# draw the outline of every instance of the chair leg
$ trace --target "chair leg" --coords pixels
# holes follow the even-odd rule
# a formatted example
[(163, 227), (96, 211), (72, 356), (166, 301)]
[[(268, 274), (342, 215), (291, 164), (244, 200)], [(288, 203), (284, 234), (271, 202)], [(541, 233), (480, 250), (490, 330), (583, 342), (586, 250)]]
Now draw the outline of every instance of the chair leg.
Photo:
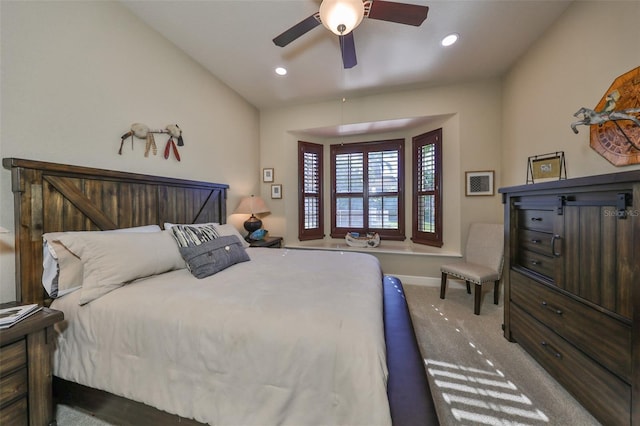
[(446, 286), (447, 278), (447, 274), (444, 272), (442, 272), (441, 279), (441, 280), (440, 299), (445, 299)]
[(481, 303), (482, 295), (482, 285), (478, 284), (475, 284), (474, 305), (474, 314), (479, 316), (480, 312)]
[(470, 283), (469, 281), (466, 281), (467, 294), (471, 294), (471, 290)]
[(499, 286), (500, 280), (496, 280), (494, 284), (494, 304), (497, 305), (498, 305), (499, 302), (500, 290)]

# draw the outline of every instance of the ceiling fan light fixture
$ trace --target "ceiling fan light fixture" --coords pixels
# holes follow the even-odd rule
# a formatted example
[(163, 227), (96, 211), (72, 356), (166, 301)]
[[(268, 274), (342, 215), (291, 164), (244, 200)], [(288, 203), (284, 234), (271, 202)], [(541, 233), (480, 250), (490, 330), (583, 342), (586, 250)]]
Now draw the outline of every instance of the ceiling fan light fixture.
[(442, 46), (446, 47), (450, 46), (454, 44), (458, 41), (459, 37), (460, 36), (456, 33), (452, 33), (444, 37), (441, 42)]
[(337, 35), (344, 35), (348, 34), (360, 24), (364, 16), (364, 5), (362, 0), (323, 0), (319, 8), (320, 20), (325, 27)]

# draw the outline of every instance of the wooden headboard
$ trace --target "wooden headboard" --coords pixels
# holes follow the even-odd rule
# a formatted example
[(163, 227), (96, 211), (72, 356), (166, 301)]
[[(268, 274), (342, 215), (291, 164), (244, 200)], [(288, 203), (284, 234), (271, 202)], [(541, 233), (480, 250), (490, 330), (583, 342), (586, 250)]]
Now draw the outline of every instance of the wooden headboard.
[(155, 224), (162, 226), (164, 222), (185, 223), (226, 222), (226, 201), (228, 185), (138, 174), (12, 158), (4, 158), (3, 167), (11, 169), (16, 241), (16, 300), (21, 303), (31, 303), (48, 304), (47, 295), (42, 286), (42, 235), (47, 232), (68, 231), (105, 230)]

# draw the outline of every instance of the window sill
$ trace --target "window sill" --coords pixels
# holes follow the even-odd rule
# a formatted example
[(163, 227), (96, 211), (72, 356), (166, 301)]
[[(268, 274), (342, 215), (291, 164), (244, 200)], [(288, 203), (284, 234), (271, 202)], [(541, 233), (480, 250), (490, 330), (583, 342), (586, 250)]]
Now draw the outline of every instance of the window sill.
[(443, 250), (439, 248), (414, 244), (412, 243), (389, 241), (382, 241), (378, 247), (368, 247), (362, 248), (349, 246), (342, 240), (337, 239), (330, 241), (322, 241), (318, 240), (292, 243), (286, 244), (285, 248), (292, 249), (324, 250), (343, 251), (348, 251), (375, 254), (393, 254), (419, 256), (452, 257), (462, 257), (461, 253), (457, 252)]

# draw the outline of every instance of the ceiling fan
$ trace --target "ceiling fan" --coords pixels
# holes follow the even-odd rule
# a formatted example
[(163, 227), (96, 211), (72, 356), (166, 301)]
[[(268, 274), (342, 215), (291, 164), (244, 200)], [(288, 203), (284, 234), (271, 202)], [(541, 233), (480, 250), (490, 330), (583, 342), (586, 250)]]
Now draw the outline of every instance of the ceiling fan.
[(381, 0), (323, 0), (317, 13), (310, 16), (287, 30), (273, 39), (274, 44), (282, 48), (321, 24), (334, 33), (339, 36), (343, 65), (345, 69), (354, 67), (357, 63), (353, 33), (353, 29), (359, 25), (363, 18), (368, 18), (415, 26), (419, 26), (427, 19), (428, 7), (418, 5), (392, 2)]

